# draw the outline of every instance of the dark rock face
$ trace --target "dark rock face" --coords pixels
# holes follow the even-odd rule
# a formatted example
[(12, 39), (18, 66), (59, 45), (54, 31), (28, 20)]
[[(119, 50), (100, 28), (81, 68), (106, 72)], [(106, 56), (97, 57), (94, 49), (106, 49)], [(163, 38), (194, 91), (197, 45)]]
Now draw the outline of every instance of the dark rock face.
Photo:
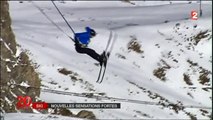
[(79, 112), (76, 116), (76, 117), (83, 118), (92, 119), (96, 119), (95, 115), (92, 113), (94, 112), (83, 110)]
[[(40, 95), (40, 91), (39, 89), (35, 89), (28, 87), (29, 88), (23, 87), (17, 85), (21, 83), (25, 83), (31, 86), (40, 88), (40, 80), (32, 65), (29, 60), (29, 58), (26, 53), (23, 52), (16, 56), (17, 49), (16, 48), (17, 45), (15, 40), (15, 36), (11, 28), (11, 20), (9, 12), (9, 6), (7, 1), (0, 1), (1, 3), (0, 9), (1, 9), (0, 25), (1, 31), (0, 40), (1, 50), (0, 48), (1, 58), (1, 62), (0, 67), (1, 71), (0, 78), (0, 90), (1, 88), (0, 101), (1, 105), (0, 112), (15, 112), (19, 109), (16, 108), (17, 98), (17, 96), (30, 96), (32, 99), (32, 101), (36, 101), (35, 98)], [(25, 112), (32, 112), (32, 110), (30, 109), (23, 109), (25, 110), (20, 110), (18, 111)], [(16, 85), (10, 85), (12, 84), (18, 84)]]

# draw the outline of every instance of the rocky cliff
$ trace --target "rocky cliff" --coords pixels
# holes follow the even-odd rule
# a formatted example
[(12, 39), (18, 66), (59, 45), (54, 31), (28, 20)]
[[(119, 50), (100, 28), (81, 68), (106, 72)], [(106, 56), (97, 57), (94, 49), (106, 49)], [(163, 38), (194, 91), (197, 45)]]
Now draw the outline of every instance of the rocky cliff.
[(28, 88), (19, 86), (21, 84), (28, 84), (29, 86), (40, 87), (40, 80), (34, 68), (31, 63), (27, 54), (23, 52), (18, 52), (17, 45), (14, 34), (11, 28), (11, 20), (9, 12), (9, 6), (7, 1), (0, 1), (1, 5), (0, 4), (1, 14), (0, 25), (1, 31), (0, 40), (1, 50), (0, 48), (1, 58), (1, 62), (0, 67), (1, 71), (0, 78), (0, 87), (1, 91), (0, 100), (1, 103), (0, 112), (7, 112), (5, 113), (12, 112), (20, 111), (25, 112), (32, 112), (32, 109), (30, 109), (20, 110), (16, 108), (17, 98), (18, 95), (23, 96), (27, 95), (31, 97), (34, 102), (37, 95), (38, 97), (40, 93), (39, 89)]

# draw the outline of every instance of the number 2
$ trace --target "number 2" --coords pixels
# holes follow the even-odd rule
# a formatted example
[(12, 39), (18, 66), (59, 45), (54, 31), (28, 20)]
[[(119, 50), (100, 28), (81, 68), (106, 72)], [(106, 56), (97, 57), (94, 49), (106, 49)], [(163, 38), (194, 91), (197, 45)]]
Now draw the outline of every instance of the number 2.
[(18, 101), (16, 105), (16, 106), (19, 110), (21, 108), (26, 108), (30, 107), (31, 103), (32, 103), (32, 99), (28, 96), (19, 96), (17, 97)]
[(193, 20), (197, 20), (198, 18), (198, 13), (195, 11), (191, 11), (191, 19)]

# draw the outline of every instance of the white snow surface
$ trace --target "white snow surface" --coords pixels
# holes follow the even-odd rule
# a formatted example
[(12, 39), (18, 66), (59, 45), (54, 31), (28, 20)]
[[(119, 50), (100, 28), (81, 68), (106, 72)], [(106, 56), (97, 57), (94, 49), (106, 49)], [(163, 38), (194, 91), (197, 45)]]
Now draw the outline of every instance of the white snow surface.
[[(114, 2), (110, 1), (101, 2), (97, 1), (75, 1), (55, 2), (70, 24), (76, 32), (80, 32), (84, 31), (84, 27), (89, 26), (93, 28), (97, 31), (97, 36), (91, 40), (89, 47), (97, 51), (97, 53), (101, 53), (105, 47), (108, 39), (110, 29), (114, 31), (118, 36), (109, 60), (106, 73), (105, 78), (101, 84), (96, 83), (99, 67), (95, 65), (96, 61), (87, 55), (77, 53), (73, 43), (67, 36), (55, 27), (31, 2), (25, 1), (22, 4), (17, 1), (9, 1), (10, 13), (12, 20), (12, 27), (16, 37), (17, 43), (21, 45), (21, 48), (29, 51), (30, 59), (39, 65), (37, 69), (42, 80), (42, 85), (50, 89), (69, 92), (105, 93), (107, 96), (128, 99), (156, 102), (172, 103), (176, 104), (180, 101), (183, 105), (190, 106), (197, 106), (212, 107), (212, 76), (212, 38), (203, 38), (200, 42), (189, 49), (187, 48), (190, 42), (186, 40), (202, 31), (208, 30), (211, 35), (212, 27), (212, 4), (208, 2), (202, 5), (203, 15), (196, 20), (190, 20), (191, 10), (199, 11), (199, 2), (194, 2), (190, 4), (187, 2), (174, 2), (172, 5), (167, 2), (144, 2), (135, 1), (135, 5), (119, 1)], [(190, 117), (185, 113), (189, 112), (198, 119), (209, 119), (208, 115), (212, 113), (211, 109), (203, 109), (209, 113), (202, 114), (201, 108), (187, 108), (176, 113), (173, 109), (162, 106), (121, 102), (121, 109), (91, 109), (98, 119), (189, 119)], [(69, 102), (115, 102), (108, 100), (100, 100), (42, 92), (40, 98), (46, 102), (60, 102), (64, 103)], [(42, 8), (45, 13), (70, 36), (74, 36), (69, 28), (58, 13), (53, 5), (50, 1), (34, 1), (35, 4)], [(166, 70), (166, 80), (162, 81), (153, 74), (153, 71), (164, 65), (164, 60), (171, 68)], [(133, 37), (141, 44), (142, 54), (127, 50), (127, 45)], [(78, 74), (77, 77), (82, 79), (82, 81), (75, 81), (68, 75), (64, 75), (58, 72), (58, 68), (65, 68)], [(198, 82), (201, 69), (200, 67), (210, 72), (208, 76), (209, 82), (203, 85)], [(188, 85), (183, 79), (183, 74), (188, 74), (193, 85)], [(188, 60), (199, 65), (190, 67)], [(18, 119), (6, 114), (9, 120)], [(80, 109), (70, 109), (74, 113), (78, 113)], [(29, 119), (36, 119), (29, 115), (22, 114)], [(125, 59), (120, 58), (119, 55), (125, 56)], [(48, 116), (42, 115), (41, 117), (49, 118)], [(211, 88), (207, 90), (203, 90), (203, 88)]]
[[(56, 115), (45, 114), (41, 114), (25, 113), (8, 113), (4, 115), (3, 115), (5, 120), (81, 120), (83, 119), (72, 117), (68, 117)], [(19, 116), (21, 117), (18, 117)]]

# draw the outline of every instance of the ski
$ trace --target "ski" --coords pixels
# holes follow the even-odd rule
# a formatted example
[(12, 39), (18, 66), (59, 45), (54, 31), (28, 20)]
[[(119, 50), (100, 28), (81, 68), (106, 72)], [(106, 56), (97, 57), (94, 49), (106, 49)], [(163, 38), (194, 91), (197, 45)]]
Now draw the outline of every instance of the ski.
[[(105, 51), (107, 50), (111, 41), (112, 37), (112, 31), (110, 31), (109, 39), (108, 40)], [(96, 82), (98, 82), (101, 76), (103, 65), (102, 63), (100, 66), (100, 68), (97, 80)]]
[(101, 64), (100, 68), (97, 80), (96, 82), (98, 82), (100, 78), (102, 70), (102, 66)]
[[(107, 48), (104, 53), (105, 53), (106, 59), (106, 61), (104, 65), (103, 64), (103, 68), (101, 65), (101, 69), (103, 69), (103, 73), (101, 72), (99, 77), (97, 81), (99, 83), (101, 83), (103, 80), (105, 75), (107, 64), (109, 58), (113, 47), (116, 39), (117, 39), (117, 35), (115, 34), (113, 37), (112, 39), (111, 37), (112, 41), (110, 45), (110, 48), (108, 44)], [(101, 75), (101, 80), (100, 78)]]

